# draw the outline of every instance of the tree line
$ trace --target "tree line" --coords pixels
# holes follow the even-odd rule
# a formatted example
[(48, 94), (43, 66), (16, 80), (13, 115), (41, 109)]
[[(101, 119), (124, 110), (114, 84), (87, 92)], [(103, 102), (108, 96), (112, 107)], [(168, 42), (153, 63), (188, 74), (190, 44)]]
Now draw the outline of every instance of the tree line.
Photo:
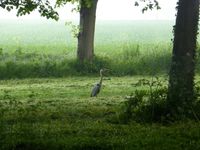
[[(196, 98), (194, 92), (195, 61), (195, 57), (197, 44), (198, 24), (199, 16), (199, 0), (179, 0), (177, 4), (176, 24), (174, 27), (174, 35), (172, 55), (171, 66), (169, 73), (169, 78), (167, 98), (167, 103), (168, 113), (175, 116), (176, 115), (185, 112), (190, 109), (192, 105)], [(95, 30), (96, 12), (98, 0), (56, 0), (56, 6), (61, 6), (66, 4), (69, 2), (73, 3), (78, 2), (80, 16), (79, 25), (80, 30), (77, 37), (78, 39), (77, 53), (77, 57), (80, 62), (88, 61), (92, 61), (94, 54), (94, 36)], [(0, 0), (0, 7), (8, 10), (17, 9), (17, 16), (28, 14), (33, 11), (37, 9), (41, 15), (50, 18), (57, 20), (59, 19), (59, 14), (55, 11), (53, 7), (48, 0)], [(143, 12), (149, 9), (160, 9), (159, 1), (155, 0), (139, 0), (135, 1), (135, 6), (137, 6), (141, 3), (146, 3), (145, 7), (142, 8), (142, 12)]]

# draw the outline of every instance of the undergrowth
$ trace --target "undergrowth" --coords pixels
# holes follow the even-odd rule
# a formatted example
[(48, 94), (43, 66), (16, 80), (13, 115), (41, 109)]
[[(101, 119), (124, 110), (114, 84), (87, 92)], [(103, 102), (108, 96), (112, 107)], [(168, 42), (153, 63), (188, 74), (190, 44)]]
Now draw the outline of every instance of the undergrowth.
[[(98, 75), (101, 68), (108, 68), (113, 71), (110, 71), (110, 75), (115, 76), (140, 75), (154, 75), (167, 74), (170, 67), (171, 57), (170, 51), (171, 47), (162, 47), (166, 49), (161, 51), (161, 48), (152, 47), (156, 49), (146, 49), (144, 52), (140, 45), (134, 44), (126, 44), (121, 47), (120, 51), (111, 54), (107, 53), (100, 53), (95, 56), (92, 62), (88, 62), (80, 63), (77, 59), (66, 52), (60, 53), (32, 52), (28, 52), (23, 49), (19, 47), (16, 51), (12, 52), (6, 52), (4, 49), (0, 48), (0, 79), (24, 78), (47, 77), (60, 77), (89, 75)], [(197, 58), (196, 65), (200, 64), (199, 53), (199, 48), (197, 51)], [(199, 74), (200, 70), (198, 66), (196, 72)]]
[(25, 52), (22, 48), (18, 48), (16, 51), (8, 53), (1, 48), (0, 51), (0, 79), (22, 78), (43, 77), (62, 77), (76, 75), (76, 76), (83, 75), (98, 75), (100, 68), (107, 68), (111, 69), (110, 75), (114, 76), (135, 75), (147, 75), (167, 73), (170, 65), (170, 54), (168, 49), (163, 53), (158, 49), (154, 51), (149, 51), (148, 53), (144, 53), (138, 45), (124, 45), (120, 51), (111, 55), (101, 54), (95, 56), (92, 62), (87, 62), (81, 63), (74, 57), (68, 55), (63, 52), (63, 54), (56, 54), (37, 52)]
[(167, 80), (164, 80), (157, 77), (150, 79), (142, 79), (138, 81), (135, 85), (136, 87), (145, 86), (146, 86), (146, 89), (136, 89), (130, 96), (126, 97), (127, 100), (124, 105), (121, 113), (119, 117), (119, 121), (124, 123), (128, 123), (131, 120), (142, 123), (154, 123), (169, 124), (174, 122), (175, 121), (181, 121), (190, 119), (194, 120), (198, 122), (200, 121), (200, 110), (199, 112), (200, 104), (200, 95), (199, 97), (200, 89), (199, 82), (198, 80), (195, 84), (195, 92), (196, 98), (194, 102), (189, 106), (187, 108), (189, 109), (182, 111), (182, 113), (181, 114), (177, 114), (177, 116), (169, 112), (170, 107), (167, 102), (167, 94), (168, 90), (166, 84)]

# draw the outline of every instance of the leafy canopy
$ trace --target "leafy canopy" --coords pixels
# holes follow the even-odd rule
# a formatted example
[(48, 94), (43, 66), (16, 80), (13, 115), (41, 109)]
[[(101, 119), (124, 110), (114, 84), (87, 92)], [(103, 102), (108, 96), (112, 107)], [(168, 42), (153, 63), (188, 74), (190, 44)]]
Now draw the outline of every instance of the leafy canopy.
[(56, 3), (54, 7), (51, 5), (49, 0), (0, 0), (0, 7), (9, 11), (10, 11), (13, 9), (17, 9), (17, 16), (21, 16), (24, 15), (29, 14), (33, 11), (37, 9), (41, 15), (42, 16), (47, 18), (48, 19), (50, 18), (56, 20), (60, 19), (58, 14), (55, 10), (55, 7), (59, 7), (64, 5), (68, 2), (73, 3), (71, 4), (77, 3), (82, 6), (90, 7), (92, 4), (93, 0), (56, 0)]
[(58, 14), (50, 4), (51, 3), (47, 0), (0, 0), (0, 7), (9, 11), (11, 11), (13, 9), (17, 9), (17, 16), (21, 16), (24, 15), (29, 14), (33, 11), (37, 9), (41, 15), (42, 16), (46, 17), (47, 19), (51, 18), (55, 20), (57, 20), (59, 19), (59, 15)]
[[(29, 14), (33, 11), (37, 9), (41, 15), (42, 16), (46, 17), (48, 19), (50, 18), (56, 20), (60, 19), (58, 14), (55, 10), (55, 7), (59, 7), (64, 5), (69, 2), (73, 4), (76, 3), (78, 3), (78, 7), (80, 8), (80, 6), (85, 7), (91, 7), (92, 4), (94, 0), (56, 0), (56, 4), (54, 8), (50, 3), (49, 0), (0, 0), (0, 7), (9, 11), (10, 11), (13, 9), (17, 9), (17, 16), (21, 16), (24, 15)], [(143, 14), (145, 11), (155, 9), (153, 8), (159, 9), (161, 9), (157, 0), (134, 0), (135, 2), (135, 6), (139, 6), (142, 2), (144, 5), (145, 6), (142, 9)]]
[(144, 5), (144, 7), (142, 9), (142, 13), (143, 13), (148, 10), (158, 9), (157, 10), (162, 8), (160, 7), (159, 4), (158, 0), (135, 0), (135, 6), (139, 6), (142, 2)]

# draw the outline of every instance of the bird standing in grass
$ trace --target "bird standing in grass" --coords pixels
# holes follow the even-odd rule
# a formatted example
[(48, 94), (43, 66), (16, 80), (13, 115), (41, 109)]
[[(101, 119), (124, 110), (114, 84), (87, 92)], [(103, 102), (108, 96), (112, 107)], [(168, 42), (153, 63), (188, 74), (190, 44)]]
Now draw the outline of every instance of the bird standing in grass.
[(97, 95), (100, 91), (102, 85), (103, 77), (103, 72), (109, 70), (107, 69), (101, 69), (100, 72), (100, 79), (99, 83), (96, 84), (93, 88), (91, 93), (91, 97), (93, 97), (97, 96)]

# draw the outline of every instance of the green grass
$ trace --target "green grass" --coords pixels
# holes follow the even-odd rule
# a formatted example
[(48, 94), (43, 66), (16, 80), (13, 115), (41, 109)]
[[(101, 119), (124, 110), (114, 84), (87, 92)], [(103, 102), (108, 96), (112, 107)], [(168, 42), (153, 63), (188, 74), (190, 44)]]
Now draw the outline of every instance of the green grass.
[(0, 79), (20, 78), (41, 77), (59, 77), (75, 75), (92, 75), (97, 74), (102, 67), (106, 67), (112, 69), (112, 76), (137, 75), (150, 75), (167, 73), (169, 69), (171, 57), (171, 48), (172, 50), (171, 42), (173, 21), (103, 21), (97, 22), (95, 38), (95, 53), (96, 57), (93, 62), (93, 64), (86, 63), (84, 66), (79, 64), (76, 59), (76, 50), (77, 40), (71, 36), (69, 27), (65, 26), (64, 22), (42, 21), (7, 21), (3, 20), (0, 24), (1, 29), (0, 36), (5, 38), (1, 38), (0, 43), (1, 52), (0, 53)]
[(132, 92), (136, 89), (133, 85), (142, 77), (135, 76), (131, 77), (111, 77), (111, 80), (105, 80), (102, 90), (97, 98), (90, 98), (89, 95), (94, 83), (100, 78), (92, 77), (75, 77), (51, 79), (36, 79), (14, 80), (1, 80), (0, 82), (0, 149), (16, 149), (20, 150), (31, 149), (37, 150), (46, 149), (52, 150), (71, 149), (138, 149), (153, 149), (164, 150), (173, 149), (178, 150), (187, 149), (198, 150), (200, 147), (200, 124), (190, 121), (177, 123), (166, 126), (155, 124), (139, 124), (135, 122), (131, 122), (128, 124), (122, 124), (118, 123), (119, 112), (125, 100), (124, 97)]
[[(18, 47), (22, 47), (23, 50), (31, 52), (40, 51), (49, 52), (53, 52), (55, 53), (65, 51), (73, 51), (74, 54), (77, 40), (71, 36), (69, 27), (64, 25), (66, 24), (62, 21), (58, 22), (47, 20), (49, 21), (44, 21), (38, 20), (34, 21), (28, 20), (30, 21), (10, 21), (2, 20), (0, 24), (1, 38), (0, 43), (1, 47), (7, 51), (15, 51)], [(112, 52), (118, 52), (117, 48), (122, 46), (128, 43), (144, 45), (142, 46), (150, 44), (157, 45), (161, 44), (165, 45), (171, 43), (173, 21), (98, 21), (96, 26), (95, 43), (95, 48), (97, 52), (102, 53), (112, 50)]]
[[(0, 24), (0, 36), (5, 38), (1, 38), (0, 43), (0, 47), (6, 52), (14, 52), (20, 48), (24, 52), (28, 52), (51, 53), (56, 54), (65, 52), (71, 56), (76, 56), (76, 47), (77, 39), (73, 38), (70, 33), (70, 27), (65, 25), (63, 21), (59, 22), (49, 21), (43, 21), (39, 20), (35, 21), (9, 21), (3, 20)], [(128, 47), (130, 51), (130, 46), (135, 45), (139, 45), (142, 51), (147, 51), (156, 47), (157, 49), (161, 50), (163, 45), (165, 47), (171, 43), (173, 21), (101, 21), (96, 23), (95, 42), (95, 54), (99, 55), (119, 53), (125, 49), (125, 51)]]
[[(76, 60), (76, 40), (70, 36), (69, 28), (64, 25), (64, 22), (40, 21), (35, 22), (23, 21), (4, 21), (0, 22), (0, 61), (0, 79), (11, 79), (9, 80), (0, 80), (0, 149), (25, 150), (30, 149), (39, 150), (50, 149), (48, 150), (74, 149), (139, 149), (154, 149), (163, 150), (173, 149), (177, 150), (188, 149), (196, 150), (200, 149), (200, 124), (192, 121), (184, 122), (179, 122), (165, 126), (158, 124), (140, 124), (133, 121), (127, 124), (120, 123), (120, 113), (124, 104), (126, 95), (130, 95), (136, 89), (133, 85), (141, 78), (150, 78), (140, 75), (155, 75), (166, 74), (169, 70), (171, 55), (172, 44), (171, 43), (173, 21), (114, 21), (98, 22), (96, 27), (95, 46), (95, 52), (96, 56), (93, 64), (87, 63), (80, 65)], [(100, 79), (96, 77), (102, 67), (110, 68), (111, 80), (105, 80), (102, 90), (97, 98), (89, 98), (91, 89), (95, 83)], [(15, 78), (28, 78), (22, 80)], [(137, 76), (126, 76), (128, 75), (139, 75)], [(40, 78), (42, 77), (53, 77), (51, 78)]]

